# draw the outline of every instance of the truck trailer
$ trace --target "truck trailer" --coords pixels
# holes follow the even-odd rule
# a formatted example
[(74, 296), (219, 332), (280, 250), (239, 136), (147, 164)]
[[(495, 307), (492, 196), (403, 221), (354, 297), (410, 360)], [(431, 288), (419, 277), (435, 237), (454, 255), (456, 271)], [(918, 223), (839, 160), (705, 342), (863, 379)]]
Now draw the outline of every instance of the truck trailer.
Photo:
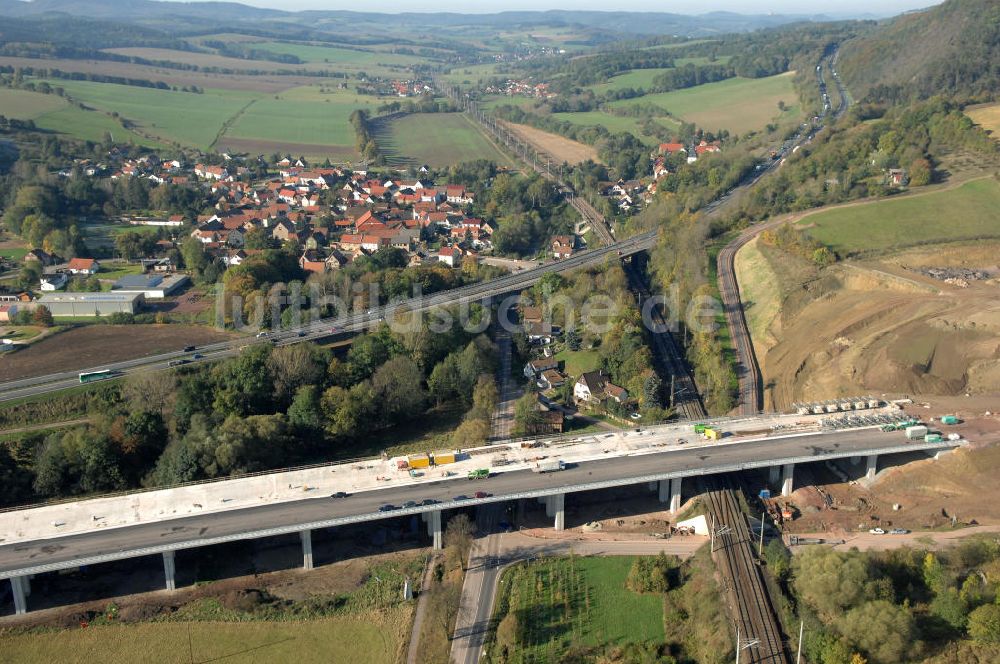
[(561, 460), (544, 460), (535, 463), (532, 468), (533, 472), (540, 473), (557, 472), (565, 469), (565, 462)]

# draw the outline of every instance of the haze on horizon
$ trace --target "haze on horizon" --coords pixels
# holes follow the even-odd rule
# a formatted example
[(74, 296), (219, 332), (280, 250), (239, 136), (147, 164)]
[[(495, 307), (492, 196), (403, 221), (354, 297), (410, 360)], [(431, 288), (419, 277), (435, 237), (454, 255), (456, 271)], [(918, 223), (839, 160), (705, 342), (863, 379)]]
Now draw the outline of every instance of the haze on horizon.
[[(868, 0), (815, 0), (809, 3), (798, 0), (767, 0), (760, 2), (747, 2), (743, 0), (669, 0), (654, 7), (638, 0), (614, 4), (614, 10), (642, 12), (654, 11), (658, 12), (697, 15), (717, 11), (727, 11), (744, 14), (757, 14), (828, 15), (833, 17), (870, 16), (891, 16), (911, 10), (924, 8), (940, 3), (934, 0), (884, 0), (876, 4)], [(282, 0), (237, 0), (247, 5), (289, 11), (314, 10), (342, 10), (380, 13), (419, 12), (492, 13), (506, 11), (578, 10), (609, 11), (609, 4), (600, 0), (508, 0), (471, 4), (463, 0), (387, 0), (371, 7), (360, 8), (356, 4), (326, 0), (301, 0), (292, 8)], [(198, 2), (203, 0), (184, 0)]]

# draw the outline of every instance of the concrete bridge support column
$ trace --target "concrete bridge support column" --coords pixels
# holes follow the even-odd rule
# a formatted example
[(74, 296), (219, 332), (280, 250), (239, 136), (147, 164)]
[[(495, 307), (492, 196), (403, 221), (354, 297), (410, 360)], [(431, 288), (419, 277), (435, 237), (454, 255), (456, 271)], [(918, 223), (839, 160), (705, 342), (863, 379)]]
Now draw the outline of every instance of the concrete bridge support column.
[[(659, 486), (663, 482), (659, 482), (653, 481), (655, 482), (649, 482), (648, 485), (648, 490), (651, 492), (657, 491)], [(661, 497), (661, 501), (662, 503), (662, 499)]]
[(557, 494), (550, 497), (554, 519), (555, 519), (554, 528), (557, 531), (563, 531), (565, 527), (565, 494)]
[(308, 571), (314, 568), (311, 534), (311, 530), (304, 530), (299, 532), (302, 546), (303, 556), (303, 569)]
[(782, 466), (782, 488), (781, 492), (783, 497), (789, 497), (794, 490), (793, 483), (794, 464), (786, 464)]
[(878, 455), (868, 455), (867, 458), (866, 479), (870, 481), (875, 479), (877, 471), (877, 467)]
[(11, 577), (10, 580), (16, 615), (21, 615), (27, 613), (26, 594), (27, 577)]
[(166, 590), (171, 591), (176, 590), (175, 573), (175, 551), (166, 551), (162, 553), (163, 559), (165, 578), (165, 584)]
[(554, 507), (553, 496), (546, 496), (541, 499), (544, 501), (546, 516), (551, 518), (555, 516)]
[(443, 550), (442, 519), (441, 509), (432, 512), (426, 513), (428, 516), (428, 535), (432, 537), (434, 550)]
[(669, 508), (671, 513), (675, 514), (680, 511), (681, 503), (681, 498), (682, 478), (674, 478), (670, 480), (670, 487), (669, 485), (670, 495)]
[(670, 499), (670, 480), (661, 480), (657, 482), (658, 492), (658, 499), (660, 503), (667, 503)]
[(769, 469), (768, 484), (773, 487), (777, 487), (780, 481), (781, 466), (770, 466)]

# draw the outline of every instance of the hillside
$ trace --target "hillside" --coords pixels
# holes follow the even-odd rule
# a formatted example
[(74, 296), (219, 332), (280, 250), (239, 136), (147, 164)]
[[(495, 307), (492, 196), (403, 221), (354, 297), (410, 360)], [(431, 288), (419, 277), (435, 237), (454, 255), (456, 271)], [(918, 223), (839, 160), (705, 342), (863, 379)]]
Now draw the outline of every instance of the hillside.
[(1000, 5), (994, 0), (948, 0), (942, 4), (922, 12), (903, 15), (886, 23), (871, 33), (848, 42), (843, 48), (840, 63), (841, 73), (856, 98), (892, 102), (943, 94), (962, 100), (989, 98), (994, 95), (1000, 81)]

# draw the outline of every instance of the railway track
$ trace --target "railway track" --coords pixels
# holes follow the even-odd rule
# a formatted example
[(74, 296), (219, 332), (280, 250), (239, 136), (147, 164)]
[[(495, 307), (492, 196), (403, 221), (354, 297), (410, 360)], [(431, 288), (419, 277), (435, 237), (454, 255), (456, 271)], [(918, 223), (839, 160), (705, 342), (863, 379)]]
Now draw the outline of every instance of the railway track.
[(745, 516), (741, 510), (734, 490), (725, 486), (710, 489), (705, 495), (715, 530), (713, 556), (725, 581), (727, 598), (735, 624), (737, 640), (736, 646), (740, 651), (740, 661), (756, 664), (788, 664), (785, 642), (761, 573), (752, 551), (753, 541)]
[[(702, 401), (695, 382), (683, 355), (665, 320), (660, 306), (652, 306), (649, 311), (650, 320), (655, 327), (650, 333), (655, 353), (661, 367), (671, 377), (671, 403), (683, 418), (695, 420), (707, 417), (707, 412)], [(639, 297), (640, 311), (645, 305), (651, 295), (641, 275), (633, 264), (628, 264), (625, 269), (632, 288)]]

